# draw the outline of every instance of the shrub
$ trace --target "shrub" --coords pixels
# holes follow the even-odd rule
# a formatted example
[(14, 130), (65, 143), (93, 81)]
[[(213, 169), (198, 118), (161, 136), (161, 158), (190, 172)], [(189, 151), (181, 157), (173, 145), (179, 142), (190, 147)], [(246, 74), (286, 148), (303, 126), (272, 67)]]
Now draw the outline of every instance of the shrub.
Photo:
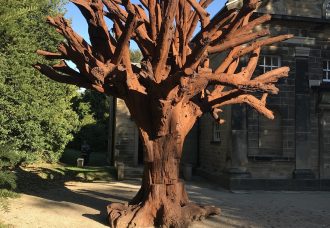
[(20, 156), (13, 145), (0, 145), (0, 209), (8, 210), (7, 198), (15, 197), (17, 194), (11, 191), (16, 188), (16, 178), (17, 180), (15, 173), (14, 168), (19, 165), (21, 160), (22, 160)]

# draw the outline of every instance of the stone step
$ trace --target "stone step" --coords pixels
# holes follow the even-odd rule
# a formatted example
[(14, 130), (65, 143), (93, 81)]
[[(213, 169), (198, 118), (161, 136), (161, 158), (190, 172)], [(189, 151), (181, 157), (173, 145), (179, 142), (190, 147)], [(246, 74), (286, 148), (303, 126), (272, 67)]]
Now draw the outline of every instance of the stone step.
[(142, 178), (143, 172), (143, 167), (131, 167), (125, 166), (124, 169), (124, 173), (125, 179), (128, 178)]

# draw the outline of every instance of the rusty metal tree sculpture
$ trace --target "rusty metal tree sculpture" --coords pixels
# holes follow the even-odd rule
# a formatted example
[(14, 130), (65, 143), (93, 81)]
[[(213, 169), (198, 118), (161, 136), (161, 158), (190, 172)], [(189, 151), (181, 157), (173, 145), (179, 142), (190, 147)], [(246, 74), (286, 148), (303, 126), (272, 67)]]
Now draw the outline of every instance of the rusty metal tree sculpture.
[[(112, 227), (124, 227), (162, 225), (172, 227), (181, 227), (194, 220), (220, 213), (219, 209), (209, 206), (200, 206), (190, 202), (183, 183), (179, 178), (179, 166), (184, 139), (199, 117), (209, 112), (219, 124), (225, 122), (220, 116), (222, 106), (246, 103), (270, 119), (274, 118), (272, 111), (266, 108), (266, 101), (268, 94), (278, 94), (278, 89), (274, 84), (281, 78), (288, 76), (289, 67), (282, 67), (256, 77), (252, 77), (258, 62), (261, 47), (290, 38), (291, 34), (271, 37), (268, 29), (260, 29), (260, 25), (270, 20), (270, 15), (265, 15), (255, 19), (250, 18), (260, 3), (258, 0), (245, 0), (240, 10), (225, 8), (212, 19), (206, 9), (213, 0), (140, 0), (140, 4), (133, 4), (128, 0), (71, 0), (80, 10), (87, 21), (91, 45), (70, 28), (70, 23), (61, 16), (49, 17), (48, 22), (67, 40), (59, 45), (57, 54), (39, 49), (38, 53), (51, 60), (60, 59), (59, 63), (52, 66), (36, 63), (35, 68), (48, 77), (58, 82), (71, 84), (123, 99), (127, 106), (137, 126), (144, 145), (144, 173), (141, 189), (128, 205), (113, 203), (108, 206), (109, 220)], [(143, 60), (139, 69), (130, 61), (129, 46), (130, 40), (134, 40), (138, 45), (143, 55)], [(212, 70), (209, 65), (210, 55), (222, 52), (225, 57), (220, 64)], [(70, 68), (64, 60), (70, 60), (75, 63), (79, 71)], [(241, 56), (248, 59), (245, 67), (239, 68)], [(105, 16), (113, 22), (111, 34), (105, 20)], [(193, 38), (200, 21), (201, 31)], [(262, 96), (257, 96), (255, 92), (262, 92)]]

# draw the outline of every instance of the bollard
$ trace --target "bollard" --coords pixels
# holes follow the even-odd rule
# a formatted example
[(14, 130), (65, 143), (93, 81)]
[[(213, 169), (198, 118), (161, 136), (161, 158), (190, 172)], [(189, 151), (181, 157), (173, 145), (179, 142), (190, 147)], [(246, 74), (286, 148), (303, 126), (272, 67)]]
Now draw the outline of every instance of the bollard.
[(77, 161), (77, 167), (83, 167), (84, 165), (84, 159), (82, 158), (78, 158)]
[(183, 176), (186, 181), (190, 181), (192, 178), (192, 165), (190, 164), (184, 164), (183, 167)]
[(124, 163), (120, 162), (118, 162), (117, 165), (117, 180), (124, 180), (124, 175), (125, 177), (124, 172)]

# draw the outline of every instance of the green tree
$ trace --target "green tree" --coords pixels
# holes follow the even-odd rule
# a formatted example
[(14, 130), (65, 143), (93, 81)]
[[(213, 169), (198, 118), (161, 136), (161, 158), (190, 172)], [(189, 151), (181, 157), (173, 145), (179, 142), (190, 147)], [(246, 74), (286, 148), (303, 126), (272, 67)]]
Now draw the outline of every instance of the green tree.
[(77, 97), (74, 99), (73, 106), (79, 117), (81, 128), (79, 132), (76, 135), (75, 133), (73, 142), (68, 145), (74, 149), (80, 149), (80, 146), (84, 140), (91, 146), (92, 151), (97, 152), (105, 152), (107, 149), (107, 136), (109, 120), (109, 101), (105, 95), (98, 93), (94, 91), (90, 91), (86, 90)]
[[(87, 141), (91, 147), (93, 151), (100, 152), (106, 152), (108, 143), (107, 141), (109, 121), (109, 110), (110, 108), (109, 99), (107, 99), (106, 95), (90, 90), (86, 90), (78, 97), (74, 99), (74, 108), (79, 116), (81, 126), (81, 130), (76, 134), (73, 141), (69, 146), (75, 149), (80, 149), (80, 146), (83, 140)], [(141, 51), (137, 50), (130, 50), (130, 55), (132, 62), (136, 63), (140, 63), (142, 59), (142, 55)]]
[(84, 93), (82, 98), (83, 102), (86, 102), (90, 104), (92, 114), (97, 121), (107, 121), (107, 120), (109, 116), (109, 101), (105, 95), (94, 91), (86, 90)]
[(78, 129), (79, 123), (77, 114), (73, 110), (71, 106), (71, 99), (77, 95), (77, 90), (71, 86), (65, 85), (59, 85), (43, 77), (31, 67), (34, 62), (43, 62), (43, 60), (34, 53), (38, 47), (42, 47), (52, 49), (62, 41), (58, 34), (51, 29), (44, 22), (46, 15), (52, 15), (62, 13), (63, 5), (64, 2), (60, 0), (12, 0), (0, 5), (0, 145), (4, 145), (9, 143), (15, 143), (20, 151), (26, 152), (29, 156), (39, 154), (45, 159), (52, 161), (56, 161), (63, 151), (66, 145), (72, 138), (72, 132)]
[[(20, 162), (21, 161), (21, 157), (17, 151), (15, 147), (15, 145), (9, 144), (6, 145), (0, 145), (0, 210), (8, 210), (8, 205), (7, 198), (11, 198), (16, 196), (15, 192), (11, 192), (16, 188), (16, 180), (17, 178), (13, 170)], [(1, 228), (1, 223), (0, 226)]]
[(12, 169), (19, 163), (20, 159), (20, 157), (18, 153), (15, 149), (13, 145), (12, 145), (6, 144), (8, 145), (4, 145), (0, 146), (0, 190), (4, 188), (6, 189), (10, 189), (12, 190), (16, 188), (16, 177), (14, 173), (10, 171)]
[(141, 51), (137, 50), (130, 50), (130, 57), (132, 62), (135, 63), (140, 63), (142, 59), (143, 56), (142, 55)]

